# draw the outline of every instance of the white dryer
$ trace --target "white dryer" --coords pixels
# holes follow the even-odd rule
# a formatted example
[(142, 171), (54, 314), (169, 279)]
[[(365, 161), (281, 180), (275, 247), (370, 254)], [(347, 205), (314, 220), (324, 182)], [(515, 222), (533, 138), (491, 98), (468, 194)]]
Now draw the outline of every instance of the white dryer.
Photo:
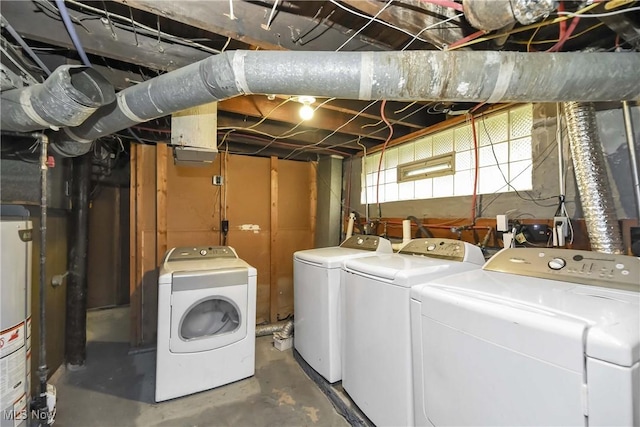
[(411, 373), (410, 288), (428, 280), (464, 271), (480, 269), (485, 260), (480, 248), (465, 242), (450, 239), (427, 238), (412, 240), (403, 247), (398, 254), (375, 256), (345, 261), (343, 271), (342, 287), (344, 304), (343, 321), (343, 374), (342, 385), (354, 402), (373, 423), (379, 426), (408, 426), (413, 424), (413, 387)]
[(640, 426), (640, 259), (621, 255), (610, 255), (592, 252), (545, 248), (541, 249), (506, 249), (493, 256), (482, 269), (434, 280), (423, 287), (412, 289), (411, 311), (414, 343), (413, 352), (415, 385), (416, 424), (423, 426), (489, 426), (561, 425), (566, 426)]
[(240, 259), (232, 247), (182, 247), (171, 249), (166, 255), (159, 273), (156, 383), (155, 400), (158, 402), (221, 386), (254, 375), (255, 366), (256, 269)]
[(340, 246), (299, 251), (294, 254), (294, 325), (295, 329), (294, 342), (295, 349), (309, 365), (331, 383), (341, 380), (340, 319), (339, 301), (340, 289), (340, 270), (345, 260), (380, 254), (392, 254), (392, 247), (389, 241), (378, 236), (356, 235), (344, 241)]

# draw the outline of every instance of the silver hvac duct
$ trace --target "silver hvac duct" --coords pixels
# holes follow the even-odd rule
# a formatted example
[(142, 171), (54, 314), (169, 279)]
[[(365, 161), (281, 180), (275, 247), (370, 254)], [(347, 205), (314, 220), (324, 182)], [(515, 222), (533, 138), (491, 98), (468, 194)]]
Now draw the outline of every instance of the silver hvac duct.
[(430, 100), (461, 102), (534, 102), (632, 100), (640, 97), (640, 86), (637, 81), (637, 71), (640, 67), (640, 53), (532, 53), (477, 51), (327, 52), (261, 51), (232, 51), (216, 55), (126, 89), (117, 94), (117, 103), (103, 107), (78, 127), (65, 129), (69, 144), (89, 143), (95, 139), (146, 121), (199, 105), (245, 94), (309, 95), (364, 100), (384, 99), (405, 101)]
[(66, 65), (58, 67), (43, 83), (19, 89), (8, 90), (1, 93), (1, 129), (7, 131), (27, 132), (49, 128), (56, 129), (60, 127), (77, 126), (83, 122), (100, 107), (112, 103), (115, 99), (115, 92), (112, 85), (96, 71), (88, 67)]
[(463, 0), (463, 9), (465, 18), (475, 28), (485, 31), (491, 31), (500, 29), (508, 26), (513, 25), (517, 22), (524, 25), (533, 23), (547, 16), (557, 8), (558, 2), (554, 0)]
[(615, 213), (614, 203), (608, 183), (605, 161), (599, 136), (597, 129), (594, 104), (590, 103), (566, 102), (563, 106), (565, 113), (575, 175), (588, 233), (592, 249), (597, 252), (612, 254), (623, 254), (624, 250), (619, 226)]

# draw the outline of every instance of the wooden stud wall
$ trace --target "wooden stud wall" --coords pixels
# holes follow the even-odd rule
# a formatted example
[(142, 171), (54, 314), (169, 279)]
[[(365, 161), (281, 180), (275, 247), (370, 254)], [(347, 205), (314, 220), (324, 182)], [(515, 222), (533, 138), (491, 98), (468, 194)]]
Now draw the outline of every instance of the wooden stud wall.
[[(213, 165), (198, 167), (174, 166), (170, 146), (160, 145), (154, 146), (137, 146), (132, 150), (131, 203), (131, 282), (132, 346), (142, 346), (155, 342), (157, 315), (157, 269), (167, 249), (179, 246), (218, 245), (222, 243), (220, 228), (222, 219), (230, 221), (226, 244), (235, 248), (239, 256), (258, 269), (258, 286), (256, 323), (273, 322), (293, 314), (293, 287), (292, 256), (295, 251), (313, 247), (315, 227), (315, 169), (311, 163), (232, 155), (220, 153)], [(223, 175), (224, 186), (211, 185), (213, 175)], [(153, 281), (154, 291), (148, 289)]]
[(156, 147), (148, 145), (133, 145), (131, 163), (131, 209), (130, 236), (130, 269), (131, 273), (130, 290), (131, 318), (131, 344), (137, 346), (146, 345), (155, 341), (157, 318), (157, 256), (156, 237), (157, 233), (156, 220)]

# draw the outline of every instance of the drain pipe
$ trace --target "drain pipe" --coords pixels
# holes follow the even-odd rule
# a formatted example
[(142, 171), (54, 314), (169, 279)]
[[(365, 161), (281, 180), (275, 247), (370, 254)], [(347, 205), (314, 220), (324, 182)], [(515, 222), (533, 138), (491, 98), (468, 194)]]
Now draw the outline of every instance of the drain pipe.
[(615, 213), (614, 203), (608, 183), (603, 151), (597, 129), (594, 104), (590, 103), (567, 102), (562, 105), (565, 112), (570, 145), (576, 181), (584, 213), (588, 233), (592, 249), (597, 252), (612, 254), (623, 254), (624, 250), (619, 226)]
[(636, 214), (638, 221), (639, 226), (640, 224), (640, 187), (638, 165), (636, 155), (636, 148), (630, 109), (627, 101), (623, 101), (622, 105), (629, 155), (634, 192), (636, 200)]
[(40, 181), (41, 185), (40, 204), (40, 226), (39, 231), (40, 235), (39, 290), (39, 356), (37, 373), (39, 378), (39, 391), (37, 400), (34, 405), (38, 415), (38, 423), (41, 425), (47, 425), (49, 416), (47, 402), (47, 381), (49, 372), (46, 357), (46, 269), (47, 229), (47, 223), (48, 183), (47, 179), (48, 169), (47, 161), (48, 157), (48, 145), (49, 141), (46, 135), (40, 133), (39, 137), (41, 145), (40, 158)]
[(69, 260), (69, 278), (66, 290), (66, 304), (65, 351), (67, 367), (72, 370), (78, 369), (85, 364), (86, 354), (86, 320), (87, 298), (87, 269), (89, 200), (92, 160), (92, 154), (87, 154), (73, 159), (73, 193), (72, 197), (73, 213), (73, 237)]
[(112, 103), (115, 99), (115, 92), (113, 86), (95, 70), (87, 67), (64, 65), (59, 67), (42, 83), (18, 89), (8, 90), (1, 93), (1, 129), (11, 131), (26, 132), (51, 128), (56, 130), (60, 127), (73, 126), (78, 126), (100, 107)]
[(89, 143), (95, 139), (149, 120), (167, 115), (187, 108), (244, 94), (310, 95), (364, 100), (383, 99), (404, 101), (431, 100), (458, 102), (539, 102), (629, 100), (640, 98), (640, 87), (637, 83), (637, 71), (640, 67), (640, 55), (596, 52), (534, 53), (484, 51), (324, 52), (280, 51), (244, 51), (238, 50), (216, 55), (125, 89), (117, 94), (117, 103), (101, 108), (80, 126), (65, 129), (67, 138), (77, 143)]

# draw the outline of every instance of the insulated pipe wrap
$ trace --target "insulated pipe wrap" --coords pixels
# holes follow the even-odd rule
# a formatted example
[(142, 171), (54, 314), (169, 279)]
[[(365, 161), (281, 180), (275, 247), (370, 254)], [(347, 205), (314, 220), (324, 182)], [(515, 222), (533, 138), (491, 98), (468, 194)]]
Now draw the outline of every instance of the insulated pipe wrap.
[(463, 0), (463, 8), (465, 19), (475, 28), (485, 31), (491, 31), (500, 29), (516, 23), (516, 21), (522, 24), (530, 24), (539, 20), (547, 16), (557, 8), (557, 1), (553, 0), (504, 0), (500, 1), (492, 0)]
[(103, 107), (81, 125), (66, 132), (72, 139), (85, 142), (129, 127), (136, 123), (168, 115), (181, 110), (247, 93), (315, 96), (365, 100), (382, 99), (402, 101), (505, 102), (539, 102), (633, 100), (640, 98), (640, 86), (637, 81), (637, 71), (640, 67), (640, 53), (539, 53), (460, 51), (347, 52), (234, 51), (214, 56), (123, 90), (118, 95), (118, 103)]
[(568, 132), (576, 181), (584, 214), (592, 249), (597, 252), (612, 254), (622, 254), (624, 250), (618, 222), (615, 213), (614, 203), (608, 183), (604, 157), (597, 129), (594, 104), (589, 103), (567, 102), (563, 106), (566, 115)]
[(10, 90), (2, 92), (1, 115), (1, 126), (3, 130), (25, 132), (44, 129), (49, 127), (56, 128), (66, 126), (78, 126), (83, 122), (101, 106), (112, 103), (115, 98), (115, 93), (112, 85), (93, 69), (81, 66), (64, 65), (59, 67), (49, 76), (45, 82), (20, 89)]

